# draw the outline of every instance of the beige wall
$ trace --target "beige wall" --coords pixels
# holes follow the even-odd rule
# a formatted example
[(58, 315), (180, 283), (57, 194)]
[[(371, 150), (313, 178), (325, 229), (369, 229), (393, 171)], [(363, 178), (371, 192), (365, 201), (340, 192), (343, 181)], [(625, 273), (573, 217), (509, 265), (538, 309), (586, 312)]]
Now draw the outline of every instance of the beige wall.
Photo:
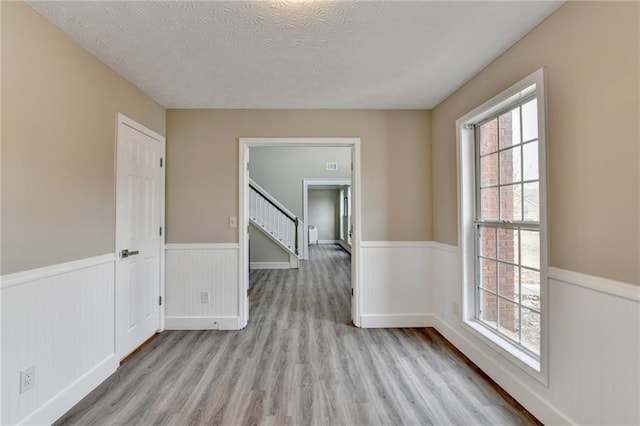
[[(311, 178), (322, 178), (351, 179), (351, 148), (347, 147), (251, 147), (250, 152), (250, 177), (280, 202), (288, 209), (302, 220), (303, 216), (303, 180)], [(326, 162), (338, 162), (338, 171), (326, 171)]]
[(339, 191), (335, 189), (310, 189), (308, 193), (308, 225), (315, 225), (318, 229), (318, 236), (319, 240), (339, 240)]
[(284, 262), (289, 263), (290, 259), (289, 253), (274, 242), (255, 226), (250, 225), (250, 245), (249, 243), (250, 252), (249, 256), (250, 262)]
[(540, 67), (546, 67), (547, 86), (550, 261), (552, 266), (636, 284), (640, 282), (639, 133), (640, 110), (639, 27), (640, 3), (592, 2), (568, 2), (510, 49), (432, 111), (433, 129), (433, 198), (434, 240), (457, 245), (456, 155), (455, 120)]
[(161, 134), (165, 134), (165, 110), (81, 47), (23, 3), (2, 1), (2, 272), (8, 273), (114, 252), (114, 153), (116, 113), (121, 112)]
[(360, 137), (362, 141), (362, 240), (430, 240), (432, 236), (431, 228), (430, 111), (326, 110), (167, 110), (167, 241), (173, 243), (237, 242), (237, 230), (228, 228), (228, 216), (238, 215), (238, 137)]

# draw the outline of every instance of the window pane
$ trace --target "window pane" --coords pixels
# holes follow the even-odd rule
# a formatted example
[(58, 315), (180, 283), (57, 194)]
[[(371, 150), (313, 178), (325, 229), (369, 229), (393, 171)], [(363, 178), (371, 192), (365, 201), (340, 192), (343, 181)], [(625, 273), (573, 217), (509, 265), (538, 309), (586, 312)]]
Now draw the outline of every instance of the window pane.
[(523, 105), (522, 106), (522, 124), (523, 142), (538, 138), (538, 126), (537, 103), (537, 99), (533, 99), (533, 100)]
[(488, 227), (480, 227), (479, 232), (479, 250), (481, 256), (489, 257), (495, 259), (496, 257), (496, 228)]
[(522, 266), (526, 266), (537, 269), (540, 269), (540, 240), (538, 231), (533, 231), (521, 230), (520, 234), (521, 244), (521, 255), (522, 257), (521, 262)]
[(519, 309), (517, 304), (501, 299), (499, 299), (499, 323), (498, 330), (510, 338), (518, 342), (519, 340), (519, 329), (520, 325), (519, 316)]
[(506, 147), (520, 143), (520, 119), (519, 106), (511, 111), (504, 114), (499, 117), (499, 144), (500, 148)]
[(514, 221), (522, 221), (521, 184), (519, 184), (500, 187), (501, 195), (501, 220)]
[(532, 183), (528, 183), (523, 185), (524, 191), (524, 202), (523, 206), (524, 210), (524, 220), (527, 221), (539, 222), (540, 218), (539, 193), (539, 185), (537, 181)]
[(495, 153), (484, 157), (481, 157), (480, 162), (480, 175), (481, 187), (492, 186), (498, 184), (498, 155), (499, 154)]
[(540, 310), (540, 273), (529, 269), (521, 268), (521, 303), (537, 310)]
[(498, 327), (497, 326), (497, 295), (481, 290), (479, 296), (480, 312), (479, 319), (494, 328)]
[(498, 259), (504, 261), (514, 263), (519, 263), (518, 253), (519, 247), (518, 229), (508, 229), (500, 228), (498, 231)]
[(486, 220), (498, 220), (498, 188), (488, 188), (486, 189), (481, 189), (481, 210), (480, 215), (481, 219)]
[(497, 151), (498, 144), (497, 137), (497, 118), (484, 124), (480, 128), (480, 155), (484, 155), (493, 152)]
[(504, 297), (506, 297), (516, 302), (519, 302), (519, 267), (502, 263), (498, 263), (498, 294)]
[(540, 353), (540, 314), (529, 310), (523, 307), (522, 310), (522, 343), (524, 347), (539, 355)]
[(496, 292), (496, 279), (497, 281), (496, 268), (497, 268), (496, 261), (479, 258), (480, 270), (480, 287)]
[(517, 145), (517, 147), (500, 152), (500, 184), (506, 184), (521, 181), (521, 147)]
[(539, 170), (538, 155), (538, 142), (536, 141), (523, 145), (523, 168), (524, 166), (523, 175), (523, 180), (537, 180), (539, 177), (538, 168)]

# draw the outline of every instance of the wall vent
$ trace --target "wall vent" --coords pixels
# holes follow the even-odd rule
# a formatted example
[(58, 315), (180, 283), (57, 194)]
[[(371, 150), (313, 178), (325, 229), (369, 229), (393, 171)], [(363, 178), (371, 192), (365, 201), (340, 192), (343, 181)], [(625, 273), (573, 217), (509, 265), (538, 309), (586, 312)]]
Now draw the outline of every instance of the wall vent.
[(336, 162), (327, 162), (326, 165), (326, 170), (331, 171), (337, 171), (338, 169), (338, 163)]

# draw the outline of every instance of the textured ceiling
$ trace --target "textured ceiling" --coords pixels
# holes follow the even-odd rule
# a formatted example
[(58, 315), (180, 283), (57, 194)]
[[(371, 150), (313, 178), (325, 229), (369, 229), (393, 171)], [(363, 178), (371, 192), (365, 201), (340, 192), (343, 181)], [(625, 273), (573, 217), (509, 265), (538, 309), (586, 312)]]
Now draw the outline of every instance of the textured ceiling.
[(291, 1), (170, 2), (136, 1), (29, 2), (30, 6), (166, 108), (343, 108), (418, 109), (434, 107), (560, 6), (561, 2), (526, 1), (510, 2), (405, 2)]

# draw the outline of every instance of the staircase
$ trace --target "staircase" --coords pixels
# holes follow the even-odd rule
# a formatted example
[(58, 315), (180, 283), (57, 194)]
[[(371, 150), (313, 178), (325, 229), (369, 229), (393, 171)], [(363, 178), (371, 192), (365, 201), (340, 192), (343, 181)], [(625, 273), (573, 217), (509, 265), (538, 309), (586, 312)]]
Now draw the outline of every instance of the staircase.
[(302, 247), (302, 237), (303, 223), (290, 211), (250, 178), (249, 183), (249, 215), (250, 223), (252, 224), (278, 245), (289, 253), (293, 262), (297, 268), (299, 256), (299, 251)]

